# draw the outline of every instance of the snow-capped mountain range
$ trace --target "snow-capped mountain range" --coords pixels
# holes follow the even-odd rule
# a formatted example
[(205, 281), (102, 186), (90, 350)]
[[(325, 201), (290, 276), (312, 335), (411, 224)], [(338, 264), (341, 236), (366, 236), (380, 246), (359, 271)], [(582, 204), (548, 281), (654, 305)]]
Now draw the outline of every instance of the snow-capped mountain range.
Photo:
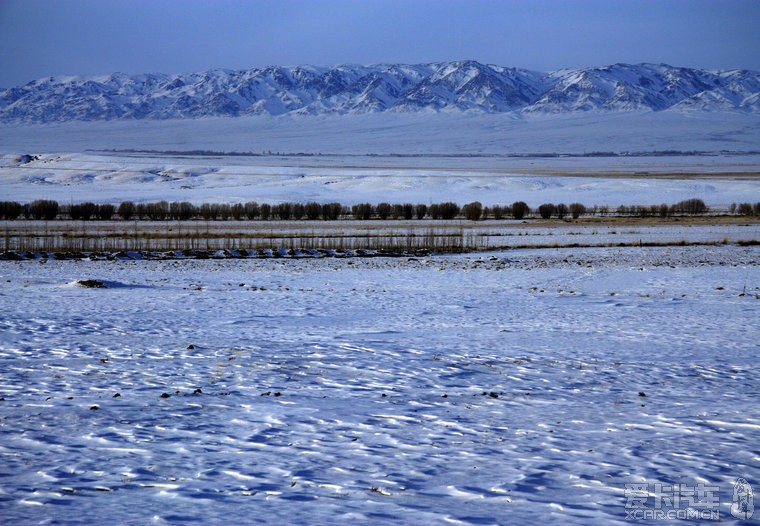
[(676, 67), (662, 64), (614, 65), (605, 67), (562, 70), (547, 73), (482, 64), (471, 60), (428, 64), (318, 67), (314, 66), (275, 67), (235, 71), (215, 69), (200, 73), (175, 75), (157, 74), (127, 75), (118, 73), (94, 77), (50, 77), (0, 91), (0, 122), (48, 122), (132, 119), (168, 119), (219, 116), (302, 114), (349, 114), (379, 112), (432, 112), (449, 111), (550, 113), (597, 111), (661, 111), (665, 110), (736, 111), (760, 114), (760, 72), (737, 69), (711, 71)]

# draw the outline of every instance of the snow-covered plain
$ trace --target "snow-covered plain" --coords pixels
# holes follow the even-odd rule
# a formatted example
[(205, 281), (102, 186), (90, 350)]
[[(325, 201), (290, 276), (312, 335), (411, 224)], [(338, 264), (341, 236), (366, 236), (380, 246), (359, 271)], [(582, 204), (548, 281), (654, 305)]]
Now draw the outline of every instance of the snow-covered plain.
[[(55, 199), (62, 203), (89, 201), (118, 203), (127, 199), (139, 202), (166, 200), (176, 201), (232, 203), (249, 201), (268, 202), (338, 202), (349, 205), (360, 202), (429, 203), (453, 201), (463, 204), (478, 200), (486, 205), (511, 203), (522, 199), (535, 208), (543, 202), (580, 202), (590, 206), (671, 204), (685, 199), (701, 198), (710, 206), (724, 209), (735, 202), (756, 202), (760, 197), (760, 156), (689, 158), (638, 158), (635, 164), (588, 159), (524, 160), (518, 165), (514, 159), (491, 159), (487, 169), (485, 159), (477, 159), (467, 168), (450, 166), (464, 159), (424, 159), (426, 166), (413, 166), (423, 159), (334, 157), (306, 160), (297, 158), (152, 155), (144, 156), (73, 154), (50, 154), (20, 166), (15, 155), (4, 156), (0, 172), (4, 197), (24, 202), (40, 199)], [(579, 174), (592, 172), (590, 176), (559, 175), (553, 172)], [(634, 174), (637, 166), (650, 175)], [(732, 176), (715, 174), (727, 170), (734, 172)], [(664, 171), (675, 176), (657, 177)]]
[(216, 151), (345, 154), (470, 154), (632, 152), (672, 150), (683, 151), (757, 151), (760, 143), (760, 115), (737, 112), (588, 112), (552, 115), (486, 114), (464, 112), (327, 116), (260, 116), (252, 117), (90, 122), (73, 122), (41, 125), (27, 124), (0, 124), (0, 152), (78, 152), (88, 149), (211, 150)]
[[(210, 261), (29, 261), (0, 263), (0, 376), (0, 459), (0, 514), (6, 524), (346, 523), (487, 524), (526, 523), (626, 524), (626, 483), (720, 486), (720, 518), (730, 525), (731, 488), (739, 476), (754, 484), (760, 480), (760, 419), (757, 352), (760, 335), (760, 249), (728, 245), (715, 247), (568, 249), (406, 259), (354, 259)], [(76, 282), (100, 279), (108, 288), (84, 288)]]
[[(720, 519), (730, 524), (731, 491), (737, 478), (760, 483), (757, 343), (760, 339), (760, 249), (729, 244), (704, 247), (551, 249), (419, 258), (0, 262), (0, 518), (9, 524), (330, 523), (627, 523), (625, 483), (720, 486)], [(760, 121), (756, 115), (658, 112), (527, 117), (455, 114), (256, 118), (0, 126), (0, 199), (118, 202), (124, 200), (381, 202), (539, 203), (577, 201), (589, 205), (660, 204), (698, 196), (713, 208), (760, 200), (759, 159)], [(523, 239), (495, 239), (494, 243), (657, 239), (708, 241), (757, 239), (757, 229), (753, 225), (612, 229), (605, 226), (524, 227)], [(649, 152), (657, 150), (702, 151), (715, 155), (651, 157), (506, 157), (524, 153)], [(111, 153), (91, 150), (199, 150), (325, 154), (320, 156), (203, 156)], [(84, 288), (78, 280), (101, 280), (107, 288)], [(40, 154), (38, 159), (21, 163), (23, 154)]]
[[(756, 202), (760, 197), (760, 154), (754, 153), (760, 143), (760, 117), (748, 113), (638, 113), (538, 116), (446, 114), (309, 117), (258, 117), (164, 121), (122, 121), (44, 125), (5, 125), (0, 128), (0, 182), (5, 198), (28, 202), (35, 199), (55, 199), (65, 203), (92, 200), (103, 202), (169, 200), (232, 202), (255, 200), (260, 202), (309, 201), (351, 203), (380, 201), (426, 203), (453, 200), (462, 204), (476, 200), (488, 205), (524, 200), (533, 207), (545, 202), (581, 202), (589, 206), (673, 203), (683, 199), (702, 198), (709, 206), (725, 208), (734, 202)], [(116, 149), (321, 154), (305, 156), (203, 156), (85, 152)], [(590, 152), (651, 152), (664, 150), (710, 152), (700, 156), (558, 157), (509, 157), (527, 154), (582, 154)], [(40, 154), (40, 160), (19, 164), (22, 154)]]

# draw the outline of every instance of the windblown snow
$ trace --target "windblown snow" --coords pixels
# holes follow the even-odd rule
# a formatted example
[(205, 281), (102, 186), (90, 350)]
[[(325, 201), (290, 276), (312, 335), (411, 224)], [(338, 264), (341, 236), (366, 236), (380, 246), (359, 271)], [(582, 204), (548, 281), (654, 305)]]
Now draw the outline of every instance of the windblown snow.
[[(735, 480), (760, 481), (757, 343), (760, 296), (760, 251), (729, 245), (703, 248), (563, 249), (414, 259), (190, 261), (30, 261), (0, 264), (0, 375), (0, 452), (3, 462), (0, 508), (6, 523), (228, 524), (232, 523), (406, 523), (501, 524), (510, 523), (625, 524), (631, 485), (714, 489), (712, 508), (725, 524), (737, 523), (729, 511)], [(674, 507), (699, 511), (706, 501), (683, 498)], [(99, 280), (106, 288), (83, 288), (84, 280)], [(644, 496), (645, 506), (654, 508), (654, 496)]]

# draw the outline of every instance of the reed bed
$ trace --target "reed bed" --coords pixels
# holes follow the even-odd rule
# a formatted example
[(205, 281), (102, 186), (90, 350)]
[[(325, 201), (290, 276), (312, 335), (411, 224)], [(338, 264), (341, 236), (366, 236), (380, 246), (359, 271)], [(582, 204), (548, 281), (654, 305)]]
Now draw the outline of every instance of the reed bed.
[(450, 253), (518, 248), (551, 248), (563, 246), (652, 246), (677, 243), (716, 244), (750, 242), (757, 238), (757, 225), (753, 223), (728, 225), (718, 222), (721, 228), (714, 232), (709, 230), (710, 224), (685, 225), (663, 224), (645, 224), (637, 227), (628, 223), (600, 224), (493, 222), (441, 221), (402, 221), (386, 222), (340, 221), (320, 222), (284, 221), (267, 223), (257, 222), (171, 221), (157, 222), (135, 221), (6, 221), (0, 222), (0, 251), (58, 252), (100, 252), (212, 250), (259, 250), (276, 249), (333, 250), (360, 249), (380, 251), (426, 251), (440, 253)]
[(94, 252), (208, 250), (317, 249), (334, 250), (355, 249), (409, 251), (424, 250), (440, 252), (459, 252), (484, 248), (480, 234), (455, 226), (439, 228), (353, 228), (348, 225), (335, 225), (303, 228), (303, 224), (273, 226), (208, 224), (195, 222), (151, 223), (139, 222), (53, 222), (47, 223), (14, 221), (3, 224), (2, 251), (58, 252)]

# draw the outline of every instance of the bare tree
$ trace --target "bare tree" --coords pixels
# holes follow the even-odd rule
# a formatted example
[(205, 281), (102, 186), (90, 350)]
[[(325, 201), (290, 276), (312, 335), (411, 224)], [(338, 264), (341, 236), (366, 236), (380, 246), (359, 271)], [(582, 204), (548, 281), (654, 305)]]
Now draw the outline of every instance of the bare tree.
[(467, 204), (462, 208), (465, 218), (472, 221), (476, 221), (480, 220), (483, 214), (483, 205), (479, 202), (475, 201)]
[(549, 219), (552, 215), (556, 213), (556, 206), (551, 203), (545, 203), (538, 207), (539, 214), (542, 219)]
[(523, 219), (530, 211), (530, 209), (526, 202), (518, 201), (511, 204), (512, 214), (515, 219)]

